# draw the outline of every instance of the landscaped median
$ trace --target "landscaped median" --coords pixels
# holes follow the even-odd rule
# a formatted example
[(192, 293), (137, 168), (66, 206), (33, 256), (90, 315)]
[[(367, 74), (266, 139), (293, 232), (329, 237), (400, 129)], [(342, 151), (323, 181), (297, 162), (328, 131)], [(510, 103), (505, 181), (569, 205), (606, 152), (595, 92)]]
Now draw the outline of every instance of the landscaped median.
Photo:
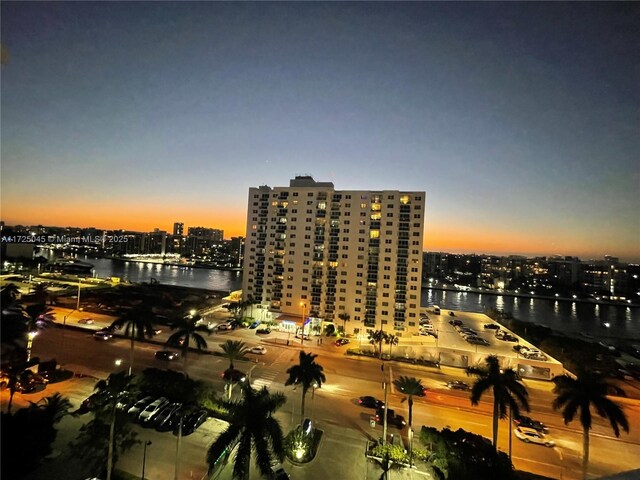
[(311, 429), (309, 433), (304, 432), (300, 426), (295, 427), (284, 439), (285, 452), (286, 456), (294, 465), (302, 465), (310, 462), (315, 458), (323, 435), (323, 431), (316, 428)]
[[(439, 362), (430, 357), (429, 359), (422, 356), (415, 358), (400, 356), (391, 356), (387, 354), (383, 354), (381, 360), (388, 360), (413, 364), (436, 368), (440, 368)], [(369, 350), (363, 350), (356, 348), (352, 349), (348, 349), (346, 352), (347, 355), (369, 357), (369, 358), (380, 359), (378, 354)]]

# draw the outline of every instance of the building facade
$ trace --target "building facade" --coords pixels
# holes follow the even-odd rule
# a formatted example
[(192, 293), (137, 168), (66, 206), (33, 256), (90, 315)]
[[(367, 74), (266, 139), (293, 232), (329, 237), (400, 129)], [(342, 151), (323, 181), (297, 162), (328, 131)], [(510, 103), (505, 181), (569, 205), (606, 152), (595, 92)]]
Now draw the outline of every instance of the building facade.
[(250, 297), (267, 309), (280, 324), (298, 330), (304, 322), (314, 327), (330, 324), (344, 328), (347, 333), (357, 334), (369, 329), (381, 329), (399, 336), (408, 336), (418, 331), (421, 285), (425, 192), (375, 191), (337, 191), (331, 182), (316, 182), (311, 176), (298, 176), (286, 187), (263, 186), (249, 190), (243, 283), (243, 296), (246, 301)]

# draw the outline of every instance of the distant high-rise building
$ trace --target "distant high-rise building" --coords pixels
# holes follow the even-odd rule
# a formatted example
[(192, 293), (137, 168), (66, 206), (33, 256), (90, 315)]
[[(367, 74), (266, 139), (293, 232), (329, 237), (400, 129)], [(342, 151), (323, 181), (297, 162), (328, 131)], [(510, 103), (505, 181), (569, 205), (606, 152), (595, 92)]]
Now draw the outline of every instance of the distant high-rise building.
[(173, 235), (176, 236), (180, 236), (184, 235), (184, 223), (179, 223), (177, 222), (173, 224)]
[(197, 226), (199, 227), (189, 227), (187, 238), (188, 247), (193, 254), (198, 255), (207, 254), (212, 246), (213, 245), (223, 242), (224, 236), (224, 230), (208, 228)]
[(252, 297), (276, 314), (284, 329), (300, 328), (302, 317), (314, 327), (319, 327), (324, 323), (336, 323), (340, 328), (343, 324), (343, 317), (348, 316), (345, 326), (347, 333), (358, 333), (368, 328), (384, 330), (399, 336), (408, 336), (418, 330), (420, 304), (425, 192), (377, 191), (337, 191), (331, 182), (316, 182), (311, 176), (300, 176), (290, 181), (289, 187), (259, 187), (249, 189), (247, 225), (244, 262), (243, 289), (244, 298)]

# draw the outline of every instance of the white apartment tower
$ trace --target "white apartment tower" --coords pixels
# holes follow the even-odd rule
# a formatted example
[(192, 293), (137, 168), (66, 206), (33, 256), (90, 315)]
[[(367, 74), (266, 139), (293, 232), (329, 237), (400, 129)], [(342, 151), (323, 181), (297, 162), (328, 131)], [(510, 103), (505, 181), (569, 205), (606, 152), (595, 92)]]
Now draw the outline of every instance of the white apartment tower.
[(347, 333), (357, 334), (368, 329), (381, 329), (399, 336), (409, 336), (418, 330), (422, 271), (422, 252), (425, 200), (425, 192), (335, 190), (332, 182), (316, 182), (311, 176), (298, 176), (286, 187), (261, 187), (249, 189), (243, 284), (243, 299), (251, 297), (262, 304), (262, 309), (268, 309), (283, 329), (292, 331), (303, 325), (303, 318), (315, 328), (332, 323), (337, 327), (344, 326)]

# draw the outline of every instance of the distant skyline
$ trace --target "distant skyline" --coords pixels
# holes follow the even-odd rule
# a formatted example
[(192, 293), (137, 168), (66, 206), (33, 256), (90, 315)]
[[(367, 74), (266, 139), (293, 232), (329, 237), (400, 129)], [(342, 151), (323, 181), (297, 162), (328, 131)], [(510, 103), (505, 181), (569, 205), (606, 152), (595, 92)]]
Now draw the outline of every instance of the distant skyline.
[(174, 222), (224, 229), (226, 237), (244, 235), (248, 189), (258, 185), (285, 186), (297, 174), (310, 173), (319, 181), (333, 181), (337, 190), (426, 190), (425, 250), (468, 253), (578, 256), (585, 259), (614, 255), (626, 261), (640, 261), (640, 70), (638, 61), (640, 6), (636, 3), (463, 3), (459, 2), (405, 3), (55, 2), (1, 2), (1, 40), (10, 57), (2, 67), (0, 217), (7, 224), (72, 226), (149, 231), (158, 228), (171, 232)]

